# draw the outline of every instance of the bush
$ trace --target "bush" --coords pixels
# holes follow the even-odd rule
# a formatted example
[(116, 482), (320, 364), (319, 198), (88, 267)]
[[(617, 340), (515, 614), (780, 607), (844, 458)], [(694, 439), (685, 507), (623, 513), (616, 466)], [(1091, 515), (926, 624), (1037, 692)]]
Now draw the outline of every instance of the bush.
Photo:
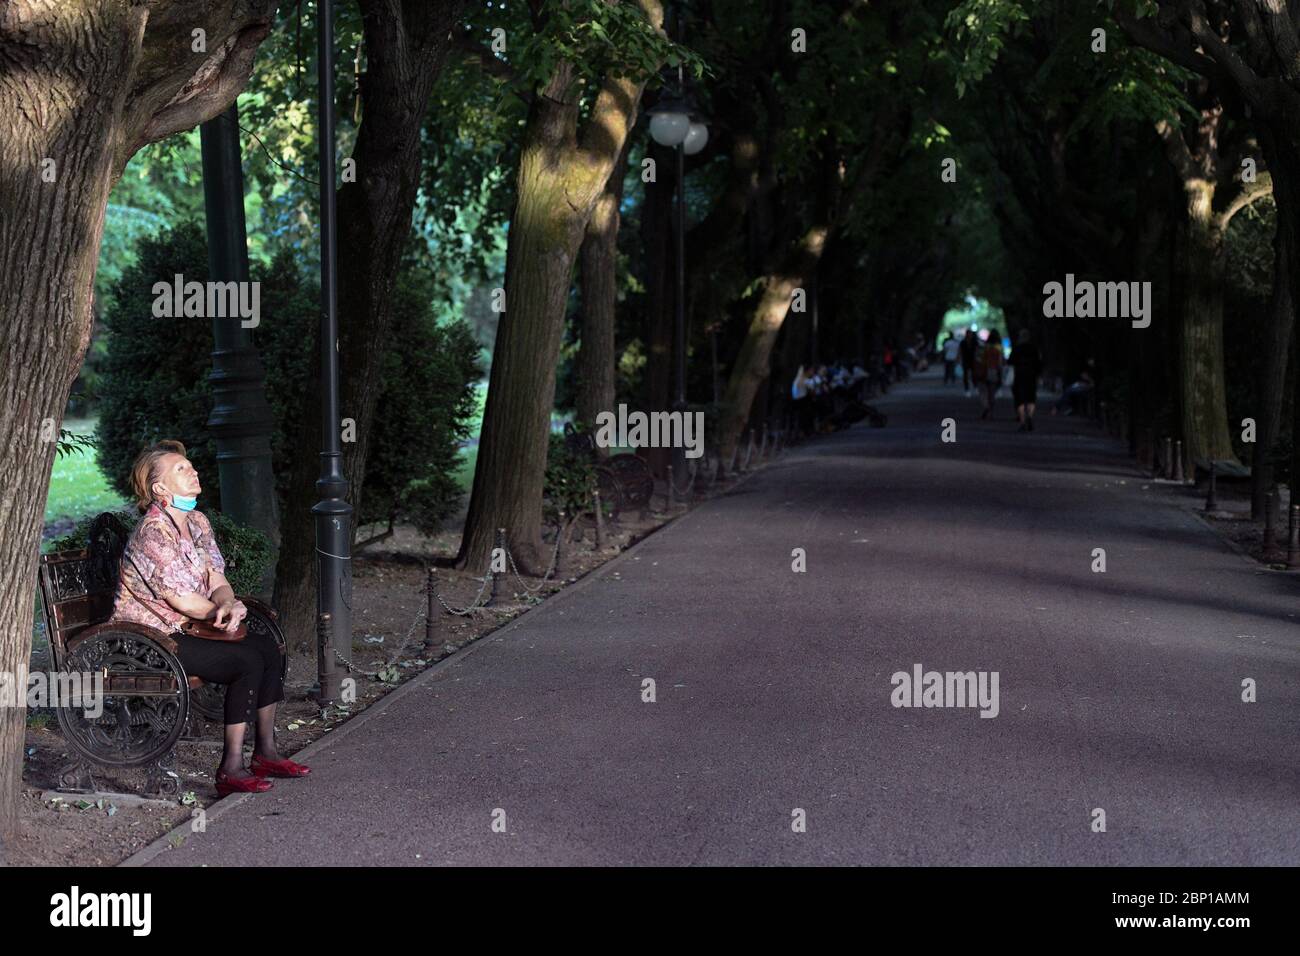
[(461, 494), (456, 478), (460, 441), (467, 437), (475, 409), (474, 383), (482, 374), (477, 362), (478, 346), (468, 325), (461, 321), (439, 326), (429, 307), (434, 295), (432, 279), (410, 270), (399, 275), (393, 301), (393, 341), (402, 343), (402, 348), (388, 350), (383, 363), (383, 390), (372, 429), (372, 441), (358, 523), (408, 521), (423, 533), (433, 535), (454, 510)]
[(226, 564), (225, 576), (237, 594), (256, 594), (260, 592), (262, 581), (273, 565), (274, 557), (273, 543), (267, 535), (256, 529), (239, 523), (219, 511), (205, 512), (212, 526), (213, 533)]
[(209, 320), (191, 318), (159, 319), (152, 316), (154, 282), (169, 281), (179, 272), (188, 280), (208, 281), (206, 241), (202, 230), (192, 222), (140, 241), (137, 260), (113, 286), (110, 306), (104, 314), (105, 352), (99, 379), (101, 411), (96, 437), (98, 465), (113, 489), (125, 497), (131, 497), (130, 466), (143, 447), (163, 438), (176, 438), (186, 445), (188, 456), (203, 479), (203, 509), (220, 508), (214, 443), (205, 425), (211, 408), (211, 392), (207, 373), (211, 366), (212, 332)]
[[(199, 225), (186, 223), (140, 242), (137, 260), (114, 286), (111, 306), (105, 316), (107, 353), (101, 378), (102, 407), (98, 435), (98, 463), (116, 490), (129, 497), (130, 466), (143, 446), (163, 438), (180, 439), (204, 481), (203, 510), (221, 510), (214, 440), (206, 427), (212, 403), (210, 381), (212, 334), (209, 319), (159, 319), (152, 317), (153, 285), (181, 273), (188, 280), (207, 281), (206, 239)], [(406, 519), (430, 535), (455, 508), (461, 491), (455, 481), (459, 440), (465, 437), (473, 410), (473, 383), (480, 375), (477, 345), (465, 324), (438, 325), (433, 315), (431, 282), (409, 269), (400, 275), (394, 301), (394, 328), (383, 361), (383, 385), (377, 404), (358, 523)], [(252, 335), (266, 374), (266, 394), (275, 421), (271, 443), (280, 513), (304, 503), (288, 501), (289, 462), (304, 424), (311, 419), (304, 402), (316, 402), (314, 328), (318, 318), (318, 291), (303, 279), (289, 251), (284, 250), (267, 266), (253, 263), (252, 278), (260, 283), (261, 323)]]
[[(220, 512), (204, 510), (204, 514), (209, 518), (217, 544), (226, 563), (225, 575), (236, 594), (258, 594), (262, 579), (271, 566), (273, 559), (273, 544), (263, 532), (240, 524)], [(80, 520), (70, 532), (51, 541), (49, 547), (51, 552), (84, 548), (87, 543), (90, 525), (98, 515), (90, 515)], [(115, 511), (129, 529), (133, 529), (141, 516), (135, 509)]]
[(587, 453), (570, 447), (563, 434), (552, 431), (550, 435), (547, 463), (544, 481), (547, 519), (554, 521), (558, 510), (564, 509), (567, 521), (591, 506), (593, 493), (596, 487), (595, 467)]
[(281, 249), (261, 276), (260, 305), (264, 317), (253, 335), (265, 375), (267, 401), (271, 408), (274, 424), (271, 437), (271, 444), (280, 514), (286, 513), (292, 469), (288, 465), (296, 451), (297, 442), (304, 427), (317, 427), (305, 406), (306, 401), (319, 402), (313, 375), (318, 363), (315, 328), (319, 320), (319, 294), (317, 285), (305, 282), (291, 253)]

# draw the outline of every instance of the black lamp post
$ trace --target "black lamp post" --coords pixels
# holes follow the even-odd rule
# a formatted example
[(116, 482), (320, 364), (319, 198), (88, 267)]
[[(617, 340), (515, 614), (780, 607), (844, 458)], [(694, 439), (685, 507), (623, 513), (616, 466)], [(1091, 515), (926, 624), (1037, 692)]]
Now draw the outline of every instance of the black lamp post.
[(337, 655), (350, 660), (351, 642), (351, 505), (345, 500), (350, 488), (342, 470), (338, 351), (335, 158), (333, 0), (318, 0), (318, 96), (321, 269), (320, 363), (322, 395), (322, 436), (321, 471), (315, 487), (321, 498), (314, 507), (318, 575), (317, 616), (329, 615), (327, 625), (320, 628), (318, 651), (319, 703), (337, 700), (341, 692), (341, 673), (337, 665)]
[[(239, 316), (213, 317), (212, 387), (213, 405), (207, 424), (215, 439), (222, 511), (238, 522), (265, 532), (278, 546), (279, 523), (270, 441), (274, 417), (265, 395), (263, 367), (252, 342), (251, 329)], [(220, 282), (250, 282), (237, 109), (234, 103), (223, 113), (200, 126), (210, 280)], [(261, 590), (267, 590), (274, 572), (270, 570)]]
[[(673, 412), (686, 413), (686, 389), (685, 272), (684, 268), (685, 222), (684, 181), (685, 156), (699, 152), (707, 144), (708, 130), (704, 123), (692, 118), (697, 112), (695, 105), (685, 87), (684, 70), (679, 61), (676, 88), (660, 97), (655, 106), (646, 111), (650, 116), (650, 135), (658, 144), (676, 148), (675, 245), (676, 277), (674, 340), (674, 391)], [(674, 448), (673, 453), (673, 474), (680, 476), (685, 470), (685, 448)], [(682, 39), (682, 18), (680, 3), (674, 10), (675, 41), (680, 44)]]

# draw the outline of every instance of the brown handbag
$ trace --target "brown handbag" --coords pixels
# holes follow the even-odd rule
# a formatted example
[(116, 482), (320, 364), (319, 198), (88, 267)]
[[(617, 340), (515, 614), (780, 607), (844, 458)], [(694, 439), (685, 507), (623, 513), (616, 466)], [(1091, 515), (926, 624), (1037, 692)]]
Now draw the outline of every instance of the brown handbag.
[(235, 642), (244, 640), (247, 635), (247, 629), (246, 622), (242, 621), (234, 631), (227, 631), (204, 620), (188, 618), (179, 626), (186, 635), (211, 640)]

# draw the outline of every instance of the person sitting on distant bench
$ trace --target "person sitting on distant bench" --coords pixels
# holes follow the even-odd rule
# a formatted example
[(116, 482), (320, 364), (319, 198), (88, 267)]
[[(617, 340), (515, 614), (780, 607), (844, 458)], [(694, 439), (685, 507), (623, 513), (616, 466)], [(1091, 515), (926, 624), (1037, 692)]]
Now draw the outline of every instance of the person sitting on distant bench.
[(1053, 406), (1052, 415), (1059, 413), (1066, 415), (1076, 414), (1096, 387), (1095, 370), (1095, 361), (1090, 358), (1081, 372), (1078, 379), (1064, 390), (1060, 398)]
[(813, 377), (805, 371), (804, 366), (800, 365), (791, 386), (792, 408), (799, 432), (803, 436), (811, 435), (813, 423), (813, 410), (810, 389)]

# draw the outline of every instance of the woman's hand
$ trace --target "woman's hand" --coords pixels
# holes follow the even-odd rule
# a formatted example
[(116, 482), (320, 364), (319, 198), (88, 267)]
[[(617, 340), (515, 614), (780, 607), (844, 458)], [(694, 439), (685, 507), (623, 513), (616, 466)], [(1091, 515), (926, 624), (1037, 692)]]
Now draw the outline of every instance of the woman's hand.
[(229, 632), (235, 631), (247, 615), (247, 607), (240, 601), (232, 597), (218, 603), (213, 621), (214, 626), (225, 629)]

